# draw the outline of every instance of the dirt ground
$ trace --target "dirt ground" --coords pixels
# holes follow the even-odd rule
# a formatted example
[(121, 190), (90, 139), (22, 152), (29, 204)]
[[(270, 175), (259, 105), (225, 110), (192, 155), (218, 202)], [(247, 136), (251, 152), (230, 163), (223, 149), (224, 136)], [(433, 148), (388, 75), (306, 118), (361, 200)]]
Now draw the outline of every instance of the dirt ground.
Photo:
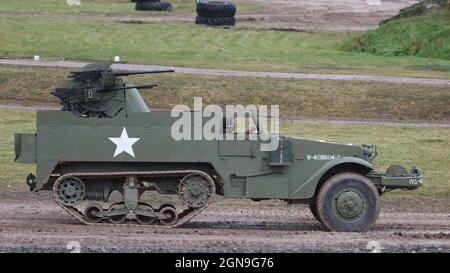
[[(398, 13), (400, 9), (411, 5), (418, 2), (410, 0), (299, 0), (235, 0), (238, 6), (237, 19), (238, 25), (242, 27), (254, 27), (270, 29), (297, 31), (363, 31), (377, 27), (382, 20), (389, 18)], [(174, 15), (163, 16), (116, 18), (109, 18), (115, 21), (132, 21), (136, 19), (139, 21), (192, 21), (195, 15)], [(254, 2), (265, 6), (261, 11), (249, 13), (239, 13), (239, 2)], [(380, 2), (380, 5), (367, 4)]]
[[(398, 13), (400, 9), (411, 5), (418, 2), (410, 0), (299, 0), (235, 0), (238, 5), (237, 20), (239, 26), (244, 27), (253, 27), (269, 29), (296, 31), (363, 31), (377, 27), (382, 20), (389, 18)], [(139, 21), (192, 21), (194, 15), (174, 15), (169, 16), (133, 17), (126, 18), (122, 17), (113, 19), (116, 21), (124, 21), (137, 19)], [(239, 2), (254, 2), (265, 6), (261, 11), (249, 13), (239, 13)], [(367, 4), (380, 2), (380, 5)]]
[(380, 21), (389, 18), (398, 13), (400, 9), (411, 5), (418, 2), (409, 0), (313, 0), (250, 0), (256, 2), (267, 5), (267, 10), (254, 15), (250, 14), (244, 14), (238, 15), (238, 21), (246, 25), (255, 25), (259, 27), (300, 30), (350, 31), (364, 31), (368, 29), (376, 27)]
[(0, 252), (69, 252), (67, 245), (79, 243), (81, 252), (369, 252), (377, 249), (383, 252), (450, 252), (450, 200), (420, 202), (416, 200), (394, 202), (390, 199), (384, 202), (382, 212), (376, 226), (368, 233), (348, 233), (326, 232), (312, 216), (305, 205), (287, 206), (280, 201), (254, 202), (218, 199), (206, 210), (181, 228), (144, 227), (102, 227), (81, 225), (53, 203), (48, 192), (31, 193), (23, 190), (1, 188), (0, 193)]

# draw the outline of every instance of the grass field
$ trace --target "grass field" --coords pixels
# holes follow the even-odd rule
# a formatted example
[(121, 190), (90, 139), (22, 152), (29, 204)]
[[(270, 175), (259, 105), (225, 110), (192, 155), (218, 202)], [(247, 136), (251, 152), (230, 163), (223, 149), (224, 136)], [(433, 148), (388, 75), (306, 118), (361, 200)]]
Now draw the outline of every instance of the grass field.
[(111, 59), (118, 54), (126, 62), (168, 65), (267, 71), (286, 71), (328, 73), (377, 74), (381, 75), (418, 76), (450, 78), (450, 74), (443, 71), (450, 67), (450, 60), (444, 60), (406, 56), (394, 58), (374, 55), (369, 53), (349, 52), (342, 50), (342, 44), (355, 36), (348, 33), (301, 33), (239, 28), (226, 29), (205, 27), (187, 23), (151, 23), (141, 24), (119, 23), (78, 19), (50, 18), (24, 18), (2, 17), (0, 21), (0, 34), (2, 38), (0, 45), (0, 56), (4, 58), (24, 57), (29, 58), (36, 54), (48, 59), (107, 60)]
[[(281, 114), (290, 117), (330, 118), (339, 119), (366, 119), (404, 121), (426, 120), (440, 122), (450, 122), (450, 94), (448, 87), (390, 84), (338, 81), (306, 80), (234, 77), (217, 77), (181, 74), (152, 75), (128, 77), (127, 81), (135, 83), (156, 83), (160, 85), (155, 89), (141, 92), (149, 105), (155, 108), (164, 109), (169, 109), (178, 104), (192, 105), (194, 95), (203, 97), (204, 104), (217, 104), (221, 105), (234, 104), (249, 104), (280, 105)], [(53, 68), (40, 68), (9, 66), (0, 66), (0, 103), (9, 103), (14, 102), (27, 105), (52, 104), (57, 105), (58, 101), (50, 93), (54, 87), (62, 86), (69, 73), (70, 69)]]
[[(311, 123), (299, 124), (283, 122), (281, 125), (282, 131), (288, 134), (315, 139), (324, 139), (344, 143), (352, 143), (356, 144), (369, 143), (379, 144), (379, 155), (375, 161), (375, 165), (382, 171), (391, 163), (402, 164), (408, 167), (415, 164), (423, 169), (425, 180), (425, 185), (417, 191), (409, 192), (398, 191), (388, 194), (392, 196), (450, 198), (450, 173), (448, 169), (450, 165), (450, 129), (436, 129), (405, 126), (341, 125), (333, 125), (322, 123)], [(30, 133), (35, 131), (35, 113), (27, 110), (12, 110), (0, 109), (0, 186), (24, 187), (24, 177), (29, 173), (34, 171), (34, 165), (13, 164), (14, 156), (13, 135), (18, 132)]]
[[(115, 16), (119, 15), (136, 16), (167, 15), (174, 14), (191, 14), (195, 13), (195, 0), (173, 0), (167, 1), (172, 4), (173, 9), (171, 13), (151, 11), (134, 11), (135, 4), (129, 0), (81, 0), (81, 6), (69, 6), (66, 0), (16, 0), (12, 1), (4, 0), (0, 0), (0, 12), (11, 13), (27, 13), (40, 14), (63, 15), (96, 15)], [(262, 5), (246, 3), (244, 1), (239, 4), (239, 12), (250, 12), (263, 9)]]

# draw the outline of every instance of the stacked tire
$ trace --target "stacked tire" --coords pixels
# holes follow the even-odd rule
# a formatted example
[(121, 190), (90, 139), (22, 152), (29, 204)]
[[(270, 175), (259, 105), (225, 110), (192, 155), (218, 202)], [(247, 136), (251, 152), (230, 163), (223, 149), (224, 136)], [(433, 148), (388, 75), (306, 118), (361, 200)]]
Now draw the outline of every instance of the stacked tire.
[(164, 11), (168, 11), (166, 12), (172, 11), (172, 7), (171, 3), (165, 2), (160, 1), (162, 0), (136, 0), (136, 4), (135, 9), (138, 10), (147, 10)]
[(205, 1), (201, 0), (197, 1), (196, 12), (197, 10), (196, 24), (200, 24), (214, 26), (234, 26), (236, 23), (235, 17), (236, 11), (236, 6), (234, 3), (226, 1)]

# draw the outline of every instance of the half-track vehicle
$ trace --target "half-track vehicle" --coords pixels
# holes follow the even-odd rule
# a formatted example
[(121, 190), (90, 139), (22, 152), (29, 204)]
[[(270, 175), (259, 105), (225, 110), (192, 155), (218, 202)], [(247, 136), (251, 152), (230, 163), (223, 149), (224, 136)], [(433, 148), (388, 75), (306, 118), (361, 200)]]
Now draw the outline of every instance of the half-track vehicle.
[[(260, 148), (267, 141), (260, 138), (249, 138), (251, 134), (271, 134), (258, 125), (259, 120), (248, 114), (254, 122), (255, 128), (240, 133), (228, 120), (223, 119), (222, 134), (244, 135), (240, 138), (179, 140), (173, 138), (172, 128), (177, 119), (170, 111), (150, 111), (139, 92), (139, 88), (152, 88), (157, 86), (152, 84), (136, 86), (124, 82), (121, 77), (136, 74), (174, 72), (173, 70), (128, 72), (124, 71), (114, 71), (111, 67), (112, 63), (103, 62), (90, 64), (71, 74), (65, 87), (55, 89), (53, 93), (61, 102), (62, 110), (38, 110), (36, 125), (38, 131), (34, 134), (15, 134), (15, 162), (36, 164), (36, 175), (30, 173), (26, 179), (31, 191), (51, 190), (54, 200), (61, 208), (84, 224), (95, 225), (115, 224), (179, 226), (193, 218), (208, 206), (216, 195), (232, 198), (242, 198), (254, 200), (278, 199), (290, 204), (308, 204), (313, 215), (329, 230), (362, 232), (373, 226), (380, 212), (380, 198), (382, 194), (395, 189), (415, 190), (423, 184), (422, 172), (414, 166), (410, 171), (399, 165), (393, 165), (384, 172), (376, 171), (372, 163), (377, 153), (376, 147), (372, 145), (339, 144), (280, 135), (275, 135), (276, 149), (266, 151)], [(152, 193), (170, 197), (171, 202), (156, 206), (143, 199), (144, 193)], [(191, 115), (195, 120), (196, 111), (187, 110), (182, 114)], [(114, 202), (110, 201), (113, 193), (120, 198)], [(203, 126), (208, 121), (204, 116), (200, 119)], [(195, 131), (196, 124), (190, 130)]]

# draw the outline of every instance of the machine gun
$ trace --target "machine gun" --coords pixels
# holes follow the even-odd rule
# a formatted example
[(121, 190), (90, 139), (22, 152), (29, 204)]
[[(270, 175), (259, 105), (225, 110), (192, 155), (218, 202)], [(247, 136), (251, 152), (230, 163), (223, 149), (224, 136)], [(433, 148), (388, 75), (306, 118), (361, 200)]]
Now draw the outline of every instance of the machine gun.
[(105, 88), (110, 88), (114, 87), (117, 83), (119, 77), (135, 75), (165, 73), (175, 72), (173, 69), (161, 70), (139, 71), (129, 72), (131, 71), (114, 71), (109, 67), (105, 69), (90, 70), (84, 71), (71, 72), (70, 78), (74, 79), (77, 82), (93, 83), (97, 82), (101, 84)]
[(63, 88), (55, 88), (55, 90), (52, 94), (61, 100), (70, 99), (73, 101), (78, 101), (83, 100), (86, 102), (98, 99), (98, 93), (132, 89), (151, 89), (158, 86), (155, 84), (149, 84), (147, 85), (129, 86), (125, 86), (117, 88), (107, 88), (109, 89), (103, 88), (102, 89), (96, 88), (85, 88), (81, 87)]
[(146, 112), (150, 111), (139, 93), (138, 89), (150, 89), (156, 87), (156, 84), (132, 85), (126, 83), (119, 77), (146, 74), (167, 73), (174, 72), (174, 69), (143, 71), (113, 71), (111, 67), (112, 62), (102, 62), (85, 65), (80, 71), (72, 72), (64, 88), (57, 88), (51, 93), (61, 101), (63, 111), (70, 111), (80, 117), (90, 117), (101, 118), (106, 117), (110, 118), (117, 117), (125, 117), (135, 112)]

